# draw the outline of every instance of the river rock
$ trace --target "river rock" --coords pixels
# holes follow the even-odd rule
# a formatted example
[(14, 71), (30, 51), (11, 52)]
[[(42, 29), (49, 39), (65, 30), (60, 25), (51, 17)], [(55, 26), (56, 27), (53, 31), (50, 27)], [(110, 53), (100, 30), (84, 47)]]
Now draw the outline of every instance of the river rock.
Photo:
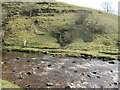
[(53, 84), (51, 83), (47, 83), (46, 86), (53, 86)]
[(32, 73), (31, 72), (27, 72), (27, 75), (31, 75)]
[(15, 59), (20, 60), (20, 58), (18, 57)]
[(115, 64), (115, 62), (111, 61), (107, 63), (111, 64)]
[(49, 64), (48, 67), (51, 67), (53, 65)]
[(96, 72), (91, 72), (94, 74), (96, 74)]
[(74, 63), (76, 63), (76, 61), (71, 62)]

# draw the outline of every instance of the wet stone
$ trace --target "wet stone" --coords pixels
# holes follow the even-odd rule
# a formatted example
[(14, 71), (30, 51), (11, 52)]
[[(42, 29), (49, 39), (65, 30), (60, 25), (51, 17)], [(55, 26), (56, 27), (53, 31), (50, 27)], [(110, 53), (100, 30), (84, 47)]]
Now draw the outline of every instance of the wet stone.
[(66, 67), (64, 66), (60, 67), (63, 69)]
[(27, 72), (27, 75), (31, 75), (31, 72)]
[(51, 67), (53, 65), (49, 64), (48, 67)]
[(70, 89), (72, 87), (68, 86), (65, 86), (65, 89)]
[(23, 79), (25, 77), (20, 76), (22, 77), (19, 77), (19, 79)]
[(96, 74), (96, 72), (91, 72), (94, 74)]
[(51, 83), (47, 83), (46, 86), (53, 86), (53, 84)]
[(100, 76), (95, 76), (98, 78), (100, 78)]
[(16, 83), (13, 79), (12, 82), (13, 84), (17, 84)]
[(111, 61), (112, 62), (107, 62), (110, 64), (115, 64), (115, 62)]
[(3, 62), (3, 64), (7, 64), (7, 62)]
[(17, 72), (13, 70), (12, 70), (12, 72)]
[(115, 85), (117, 85), (116, 81), (114, 84)]
[(86, 76), (90, 78), (92, 76), (88, 75)]
[(84, 73), (80, 74), (84, 76)]
[(109, 71), (112, 72), (113, 72), (113, 70)]
[(26, 62), (31, 62), (29, 60)]
[(74, 71), (76, 73), (79, 71)]
[(38, 69), (41, 67), (36, 67)]
[(76, 63), (76, 61), (71, 62), (74, 63)]
[(32, 86), (30, 85), (25, 86), (28, 88)]
[(20, 58), (18, 57), (15, 59), (20, 60)]

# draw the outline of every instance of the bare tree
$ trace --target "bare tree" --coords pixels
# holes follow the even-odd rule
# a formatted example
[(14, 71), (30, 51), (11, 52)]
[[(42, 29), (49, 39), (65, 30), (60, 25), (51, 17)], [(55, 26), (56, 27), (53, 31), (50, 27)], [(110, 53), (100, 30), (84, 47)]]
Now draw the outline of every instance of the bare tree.
[(103, 2), (102, 5), (103, 10), (107, 12), (108, 13), (113, 13), (114, 11), (112, 7), (112, 3), (110, 2)]

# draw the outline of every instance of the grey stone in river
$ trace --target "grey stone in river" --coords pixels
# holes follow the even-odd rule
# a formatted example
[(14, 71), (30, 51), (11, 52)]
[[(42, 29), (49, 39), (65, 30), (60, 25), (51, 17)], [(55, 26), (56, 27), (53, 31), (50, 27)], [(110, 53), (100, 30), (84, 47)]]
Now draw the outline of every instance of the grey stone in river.
[(51, 67), (51, 64), (49, 64), (48, 67)]
[(32, 86), (30, 85), (25, 86), (28, 88)]
[(76, 73), (79, 71), (74, 71)]
[(15, 59), (20, 60), (20, 58), (18, 57)]
[(36, 67), (38, 69), (41, 67)]
[(17, 72), (13, 70), (12, 70), (12, 72)]
[(86, 75), (90, 78), (92, 76), (88, 75)]
[(31, 62), (29, 60), (26, 62)]
[(109, 71), (112, 72), (113, 72), (113, 70)]
[(94, 74), (96, 74), (96, 72), (91, 72)]
[(19, 79), (23, 79), (25, 77), (20, 76)]
[(76, 61), (71, 62), (74, 63), (76, 63)]
[(117, 85), (117, 82), (115, 82), (114, 85)]
[(27, 72), (27, 75), (31, 75), (32, 73), (31, 72)]
[(100, 76), (95, 76), (98, 78), (100, 78)]
[(115, 64), (115, 62), (111, 61), (107, 63), (111, 64)]
[(47, 83), (46, 86), (53, 86), (53, 84), (51, 83)]
[(68, 86), (65, 86), (65, 89), (70, 89), (72, 87)]

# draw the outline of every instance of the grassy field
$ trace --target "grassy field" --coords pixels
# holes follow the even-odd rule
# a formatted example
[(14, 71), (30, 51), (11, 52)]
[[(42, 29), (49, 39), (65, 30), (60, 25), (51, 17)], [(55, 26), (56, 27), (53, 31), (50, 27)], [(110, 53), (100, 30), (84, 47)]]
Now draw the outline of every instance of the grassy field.
[[(98, 53), (103, 52), (118, 53), (118, 46), (117, 48), (116, 44), (118, 41), (118, 21), (117, 23), (118, 17), (119, 16), (108, 13), (84, 7), (80, 7), (61, 2), (53, 2), (49, 4), (23, 3), (17, 3), (13, 2), (15, 3), (3, 3), (3, 43), (4, 49), (10, 49), (14, 47), (20, 47), (19, 49), (24, 49), (20, 46), (23, 46), (23, 42), (26, 40), (27, 41), (26, 46), (31, 47), (50, 47), (59, 48), (64, 50), (65, 49), (67, 53), (68, 51), (69, 50), (77, 52), (74, 50), (79, 50), (80, 52), (87, 51), (84, 53), (91, 52)], [(104, 25), (106, 33), (100, 34), (94, 34), (93, 32), (93, 40), (90, 42), (84, 42), (84, 38), (78, 37), (75, 35), (73, 36), (76, 36), (72, 42), (64, 47), (61, 47), (59, 43), (57, 43), (57, 38), (53, 37), (51, 34), (52, 31), (58, 32), (62, 29), (66, 29), (70, 31), (71, 27), (75, 27), (75, 25), (77, 18), (76, 19), (78, 12), (79, 11), (80, 16), (83, 12), (90, 15), (87, 17), (88, 21), (92, 22), (96, 22), (97, 20), (98, 25)], [(37, 9), (41, 10), (40, 12), (36, 13), (37, 12), (32, 13), (31, 12), (32, 16), (29, 15), (31, 10), (35, 10)], [(117, 56), (113, 55), (109, 55), (116, 58)], [(87, 32), (83, 28), (82, 32)], [(106, 53), (103, 55), (107, 57)], [(48, 12), (45, 11), (49, 10), (48, 11)], [(25, 12), (27, 13), (22, 13)]]

